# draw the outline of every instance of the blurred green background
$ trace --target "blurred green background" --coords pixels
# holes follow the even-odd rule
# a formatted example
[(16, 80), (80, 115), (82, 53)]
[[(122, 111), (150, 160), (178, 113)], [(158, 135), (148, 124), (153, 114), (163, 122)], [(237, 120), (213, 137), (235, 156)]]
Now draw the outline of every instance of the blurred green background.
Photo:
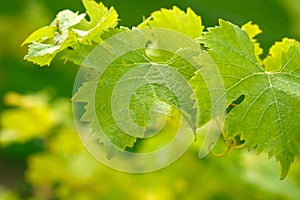
[[(162, 199), (166, 200), (197, 199), (300, 199), (300, 169), (299, 160), (293, 165), (287, 178), (283, 182), (279, 180), (280, 171), (278, 163), (264, 155), (257, 155), (246, 150), (236, 150), (221, 158), (208, 157), (198, 160), (196, 147), (192, 146), (188, 152), (174, 164), (162, 170), (153, 173), (136, 175), (123, 173), (112, 170), (99, 163), (86, 152), (79, 139), (73, 125), (70, 99), (72, 91), (72, 86), (78, 67), (70, 64), (65, 64), (60, 60), (54, 60), (51, 67), (40, 68), (30, 63), (24, 62), (23, 58), (27, 51), (25, 47), (19, 47), (24, 39), (35, 30), (50, 23), (58, 11), (68, 8), (74, 11), (85, 12), (80, 0), (12, 0), (1, 1), (0, 12), (0, 129), (0, 200), (19, 199), (54, 199), (140, 199), (151, 200)], [(104, 0), (105, 6), (114, 6), (120, 15), (120, 25), (134, 26), (141, 22), (143, 16), (148, 17), (150, 13), (163, 7), (170, 8), (175, 5), (185, 10), (190, 7), (201, 16), (205, 26), (216, 26), (219, 18), (228, 20), (238, 25), (251, 21), (259, 25), (264, 32), (256, 38), (261, 42), (265, 56), (272, 44), (284, 37), (294, 38), (300, 41), (300, 0), (248, 0), (244, 1), (236, 0), (168, 0), (164, 1), (158, 0), (147, 1), (135, 0)]]

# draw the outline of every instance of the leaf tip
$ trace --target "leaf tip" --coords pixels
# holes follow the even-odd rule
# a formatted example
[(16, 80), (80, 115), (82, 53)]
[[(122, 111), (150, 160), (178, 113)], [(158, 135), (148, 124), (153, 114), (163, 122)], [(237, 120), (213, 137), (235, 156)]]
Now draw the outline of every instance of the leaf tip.
[(276, 158), (280, 163), (281, 171), (280, 180), (281, 180), (285, 179), (288, 174), (290, 168), (292, 163), (294, 162), (294, 156), (293, 154), (289, 152), (284, 152), (286, 153), (276, 156)]

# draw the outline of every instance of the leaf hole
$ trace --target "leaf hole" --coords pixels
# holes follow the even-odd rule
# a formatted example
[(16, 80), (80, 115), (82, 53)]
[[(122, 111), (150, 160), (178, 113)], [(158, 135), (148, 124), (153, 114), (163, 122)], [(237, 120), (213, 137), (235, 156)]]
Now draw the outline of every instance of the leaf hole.
[(239, 105), (244, 101), (245, 97), (245, 95), (243, 94), (241, 95), (235, 100), (230, 103), (227, 108), (226, 111), (227, 114), (234, 108)]

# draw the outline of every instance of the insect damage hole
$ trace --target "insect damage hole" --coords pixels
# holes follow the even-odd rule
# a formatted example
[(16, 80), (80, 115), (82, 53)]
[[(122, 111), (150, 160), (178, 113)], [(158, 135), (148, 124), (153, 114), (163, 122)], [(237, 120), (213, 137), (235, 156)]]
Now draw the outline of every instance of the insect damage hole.
[(226, 111), (227, 114), (234, 108), (239, 105), (244, 101), (245, 97), (245, 95), (243, 94), (241, 95), (235, 100), (230, 103), (227, 108)]

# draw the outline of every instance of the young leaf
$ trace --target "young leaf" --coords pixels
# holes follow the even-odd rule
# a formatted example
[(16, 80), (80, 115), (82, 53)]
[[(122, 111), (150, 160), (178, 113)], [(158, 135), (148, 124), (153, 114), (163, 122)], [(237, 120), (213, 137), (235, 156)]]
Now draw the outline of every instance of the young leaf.
[[(275, 156), (277, 160), (281, 163), (281, 178), (285, 177), (292, 162), (295, 156), (299, 156), (300, 142), (300, 70), (299, 66), (300, 60), (300, 50), (299, 43), (295, 41), (289, 43), (288, 47), (282, 48), (282, 43), (276, 44), (273, 48), (272, 54), (268, 59), (277, 60), (280, 64), (275, 67), (276, 70), (268, 71), (257, 61), (253, 43), (246, 32), (242, 30), (238, 27), (226, 21), (220, 20), (220, 26), (215, 28), (210, 28), (208, 32), (202, 37), (201, 42), (209, 49), (209, 53), (217, 65), (223, 78), (228, 105), (242, 95), (246, 97), (240, 104), (233, 108), (226, 118), (225, 125), (225, 130), (229, 139), (241, 133), (242, 140), (246, 140), (249, 149), (256, 147), (258, 153), (263, 151), (268, 152), (269, 156)], [(266, 69), (275, 69), (267, 64)]]
[(269, 55), (263, 60), (263, 64), (264, 64), (267, 71), (276, 71), (280, 70), (283, 66), (282, 60), (283, 58), (284, 52), (287, 52), (291, 46), (295, 46), (295, 45), (299, 47), (299, 43), (292, 39), (284, 38), (281, 42), (277, 42), (270, 48)]
[(84, 18), (86, 14), (78, 14), (78, 12), (73, 12), (69, 10), (65, 10), (58, 13), (56, 17), (51, 24), (36, 31), (25, 40), (22, 45), (29, 44), (28, 54), (23, 58), (41, 66), (49, 65), (55, 56), (60, 52), (62, 52), (69, 47), (78, 46), (78, 44), (94, 46), (92, 41), (101, 42), (101, 35), (103, 32), (115, 27), (117, 25), (118, 17), (116, 11), (112, 8), (108, 9), (100, 2), (99, 4), (92, 0), (82, 0), (90, 17), (91, 21), (88, 21)]
[(34, 32), (23, 42), (21, 46), (31, 43), (38, 42), (42, 43), (53, 38), (53, 36), (57, 28), (58, 27), (51, 25), (53, 26), (46, 26), (39, 29)]
[(58, 33), (63, 33), (69, 29), (69, 28), (74, 26), (78, 24), (84, 19), (85, 15), (86, 14), (82, 14), (78, 15), (78, 12), (75, 13), (67, 9), (68, 10), (64, 10), (58, 13), (55, 20), (51, 23), (51, 26), (56, 26), (57, 28)]
[[(90, 21), (85, 20), (87, 19), (82, 20), (80, 25), (79, 25), (73, 29), (77, 34), (81, 36), (83, 40), (89, 43), (93, 40), (97, 40), (95, 41), (101, 42), (101, 38), (99, 36), (100, 35), (106, 30), (117, 27), (116, 26), (118, 21), (118, 15), (115, 9), (112, 7), (109, 9), (106, 7), (100, 2), (99, 4), (97, 3), (93, 0), (83, 0), (83, 3), (86, 9), (86, 13), (90, 16)], [(98, 38), (94, 38), (97, 37), (98, 36)]]
[(139, 25), (138, 28), (142, 28), (150, 26), (151, 27), (158, 27), (170, 29), (183, 33), (189, 36), (194, 39), (200, 36), (201, 35), (204, 28), (203, 24), (202, 26), (202, 21), (200, 16), (196, 15), (192, 9), (188, 8), (187, 9), (186, 13), (175, 6), (172, 7), (174, 8), (169, 10), (167, 9), (161, 9), (161, 11), (157, 11), (152, 13), (151, 16)]
[(68, 31), (68, 35), (63, 33), (62, 35), (58, 35), (53, 38), (53, 39), (57, 39), (59, 42), (56, 44), (51, 44), (45, 43), (47, 44), (36, 42), (32, 42), (28, 47), (28, 54), (23, 58), (41, 66), (47, 65), (49, 66), (51, 62), (57, 54), (58, 53), (64, 50), (76, 42), (76, 34), (72, 31)]
[(262, 33), (262, 31), (257, 24), (252, 24), (252, 22), (247, 22), (249, 23), (244, 24), (241, 28), (247, 32), (250, 38), (254, 43), (254, 51), (257, 59), (261, 64), (261, 60), (259, 56), (263, 53), (263, 49), (261, 48), (259, 43), (258, 43), (256, 39), (254, 39), (258, 34)]
[[(62, 58), (66, 61), (70, 61), (77, 65), (81, 66), (84, 62), (88, 55), (88, 54), (99, 44), (95, 42), (91, 44), (86, 44), (80, 43), (72, 46), (72, 49), (67, 49), (63, 51)], [(104, 40), (116, 34), (120, 33), (129, 29), (125, 27), (121, 27), (119, 28), (109, 29), (109, 30), (102, 32), (104, 33), (100, 37)]]
[(33, 43), (29, 45), (28, 53), (25, 57), (26, 60), (33, 62), (33, 63), (42, 66), (47, 65), (51, 64), (50, 63), (58, 52), (60, 51), (60, 47), (55, 45), (50, 44), (46, 44), (35, 42), (31, 42)]

